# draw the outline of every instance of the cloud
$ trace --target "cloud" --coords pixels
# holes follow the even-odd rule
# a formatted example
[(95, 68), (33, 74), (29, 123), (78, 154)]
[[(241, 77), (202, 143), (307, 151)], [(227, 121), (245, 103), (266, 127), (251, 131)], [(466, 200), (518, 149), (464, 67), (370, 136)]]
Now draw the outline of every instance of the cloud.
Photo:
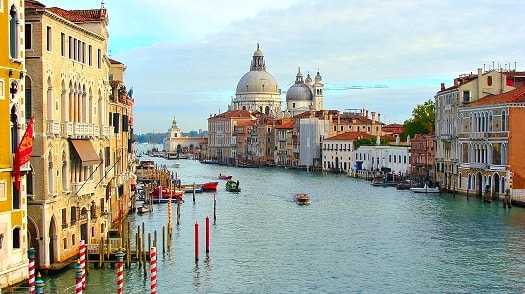
[[(381, 1), (364, 0), (358, 1), (325, 0), (321, 1), (282, 1), (274, 0), (253, 2), (199, 0), (190, 2), (151, 0), (134, 0), (130, 1), (106, 1), (110, 19), (110, 46), (112, 57), (127, 65), (126, 84), (133, 87), (136, 98), (134, 113), (136, 134), (150, 132), (153, 128), (168, 130), (174, 115), (182, 131), (206, 129), (208, 115), (227, 110), (240, 78), (248, 71), (253, 53), (258, 42), (265, 56), (267, 69), (277, 80), (283, 91), (294, 81), (298, 66), (303, 73), (314, 75), (319, 70), (326, 84), (357, 86), (365, 89), (342, 91), (325, 91), (325, 108), (344, 110), (348, 108), (364, 108), (381, 113), (385, 122), (402, 122), (410, 117), (415, 106), (433, 97), (443, 82), (449, 85), (458, 74), (474, 72), (479, 68), (491, 69), (495, 67), (521, 67), (525, 49), (520, 42), (525, 36), (525, 25), (521, 20), (525, 2), (509, 0), (454, 1), (450, 0), (413, 2), (401, 0)], [(371, 85), (387, 85), (387, 88), (370, 88)], [(68, 1), (67, 6), (84, 1)], [(58, 4), (67, 9), (65, 4)]]

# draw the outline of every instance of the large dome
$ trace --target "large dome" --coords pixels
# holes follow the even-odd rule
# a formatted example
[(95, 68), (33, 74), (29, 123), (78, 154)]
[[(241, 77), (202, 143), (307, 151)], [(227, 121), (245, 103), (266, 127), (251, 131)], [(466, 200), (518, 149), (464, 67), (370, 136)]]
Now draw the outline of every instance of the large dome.
[(250, 71), (245, 74), (239, 81), (237, 87), (236, 94), (255, 93), (278, 93), (279, 89), (278, 84), (275, 78), (269, 73), (265, 71)]
[(237, 86), (236, 93), (237, 95), (241, 95), (249, 93), (262, 93), (279, 94), (279, 88), (278, 84), (276, 80), (271, 74), (266, 71), (264, 56), (262, 52), (259, 48), (259, 44), (257, 44), (257, 48), (253, 56), (250, 68), (250, 71), (243, 75), (239, 82)]

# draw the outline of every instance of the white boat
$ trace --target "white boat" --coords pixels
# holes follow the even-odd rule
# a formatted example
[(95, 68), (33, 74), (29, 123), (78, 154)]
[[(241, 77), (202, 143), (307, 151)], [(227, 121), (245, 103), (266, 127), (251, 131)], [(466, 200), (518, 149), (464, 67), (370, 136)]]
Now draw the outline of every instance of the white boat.
[(414, 187), (410, 188), (411, 191), (415, 193), (440, 193), (440, 189), (437, 187), (428, 187), (426, 183), (424, 187)]
[(151, 211), (149, 209), (149, 206), (145, 204), (142, 205), (138, 207), (137, 206), (137, 211), (140, 215), (141, 214)]

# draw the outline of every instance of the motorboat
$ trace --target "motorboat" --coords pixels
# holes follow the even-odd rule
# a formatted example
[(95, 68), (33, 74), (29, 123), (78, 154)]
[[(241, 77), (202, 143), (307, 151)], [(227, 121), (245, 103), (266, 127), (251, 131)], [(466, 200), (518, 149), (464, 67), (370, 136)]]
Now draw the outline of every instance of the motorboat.
[(427, 183), (426, 185), (425, 183), (424, 187), (414, 187), (410, 188), (411, 191), (415, 193), (439, 193), (441, 192), (439, 188), (437, 187), (428, 187)]
[(208, 182), (203, 184), (202, 183), (201, 187), (203, 191), (216, 191), (218, 186), (219, 182)]
[(310, 196), (308, 194), (304, 193), (297, 193), (295, 196), (295, 201), (298, 202), (296, 203), (302, 205), (311, 203), (310, 202)]
[(239, 186), (239, 181), (229, 180), (228, 180), (225, 185), (227, 191), (230, 192), (240, 192), (241, 190), (241, 188)]

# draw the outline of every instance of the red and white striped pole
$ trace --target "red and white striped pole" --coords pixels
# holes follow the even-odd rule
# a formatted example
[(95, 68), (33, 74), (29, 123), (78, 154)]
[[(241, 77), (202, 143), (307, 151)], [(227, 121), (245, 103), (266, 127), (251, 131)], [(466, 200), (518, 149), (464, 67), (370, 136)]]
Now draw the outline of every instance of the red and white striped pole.
[(29, 294), (35, 294), (35, 259), (34, 261), (35, 255), (35, 249), (32, 247), (31, 246), (28, 250), (29, 266)]
[(85, 240), (80, 240), (79, 251), (79, 263), (81, 267), (82, 273), (81, 272), (82, 276), (81, 278), (82, 280), (82, 288), (85, 289), (86, 285), (86, 272), (85, 268), (86, 254), (86, 249)]
[(116, 254), (117, 259), (118, 263), (117, 270), (117, 293), (120, 294), (124, 293), (124, 279), (123, 274), (124, 265), (123, 260), (124, 254), (120, 249)]
[(156, 251), (156, 247), (151, 247), (150, 250), (150, 274), (151, 272), (150, 281), (151, 281), (150, 292), (152, 294), (156, 294), (157, 292), (157, 273), (156, 275), (157, 270), (156, 266), (157, 260)]
[(75, 267), (75, 272), (76, 284), (75, 293), (77, 294), (81, 294), (83, 293), (82, 274), (82, 268), (80, 264), (80, 261), (78, 261), (76, 266)]

